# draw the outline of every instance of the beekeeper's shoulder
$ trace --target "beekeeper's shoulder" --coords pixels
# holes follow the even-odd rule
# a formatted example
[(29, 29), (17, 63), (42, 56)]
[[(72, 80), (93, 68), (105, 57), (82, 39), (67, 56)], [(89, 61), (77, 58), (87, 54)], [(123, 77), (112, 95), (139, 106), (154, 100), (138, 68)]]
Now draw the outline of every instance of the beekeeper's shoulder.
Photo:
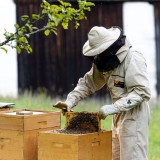
[(126, 57), (126, 63), (130, 63), (132, 61), (138, 61), (136, 62), (144, 61), (146, 64), (146, 61), (143, 54), (139, 51), (133, 48), (130, 48), (128, 53)]

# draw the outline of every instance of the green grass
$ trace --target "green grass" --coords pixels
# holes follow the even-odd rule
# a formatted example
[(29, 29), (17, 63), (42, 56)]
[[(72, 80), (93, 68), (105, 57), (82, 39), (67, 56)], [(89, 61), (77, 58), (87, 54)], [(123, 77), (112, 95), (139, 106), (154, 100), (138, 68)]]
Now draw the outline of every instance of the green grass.
[[(52, 105), (56, 103), (58, 100), (62, 100), (58, 97), (52, 99), (43, 94), (37, 95), (39, 96), (34, 96), (30, 93), (26, 92), (23, 96), (19, 96), (17, 99), (9, 98), (10, 97), (4, 98), (0, 98), (0, 102), (12, 102), (16, 104), (14, 108), (15, 109), (23, 109), (21, 108), (30, 109), (48, 110), (51, 111), (59, 111), (59, 110), (52, 107)], [(160, 106), (151, 106), (151, 116), (149, 130), (149, 160), (160, 160), (160, 124), (159, 126), (160, 120)], [(87, 99), (89, 100), (84, 100), (77, 105), (79, 106), (75, 108), (75, 111), (91, 111), (95, 112), (99, 110), (99, 108), (107, 102), (101, 100)], [(101, 125), (102, 129), (110, 130), (111, 128), (111, 116), (108, 116), (104, 121), (103, 119)], [(65, 117), (63, 116), (61, 116), (61, 128), (64, 128), (65, 126)]]
[(158, 107), (153, 107), (151, 110), (151, 117), (149, 131), (149, 160), (160, 160), (160, 106)]

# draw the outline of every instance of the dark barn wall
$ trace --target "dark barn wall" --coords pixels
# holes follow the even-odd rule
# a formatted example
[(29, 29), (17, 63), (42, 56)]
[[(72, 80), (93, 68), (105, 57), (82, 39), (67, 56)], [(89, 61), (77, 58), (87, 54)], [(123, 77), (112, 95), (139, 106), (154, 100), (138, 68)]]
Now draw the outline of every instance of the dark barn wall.
[[(87, 34), (90, 29), (95, 25), (108, 27), (113, 25), (117, 25), (123, 28), (122, 23), (122, 2), (111, 3), (111, 2), (99, 2), (95, 2), (95, 7), (91, 7), (91, 12), (86, 12), (87, 20), (83, 20), (80, 24), (80, 27), (76, 30), (72, 24), (70, 25), (68, 30), (65, 30), (60, 27), (58, 29), (58, 36), (52, 35), (45, 37), (42, 32), (32, 36), (30, 40), (31, 45), (33, 48), (33, 53), (29, 54), (22, 52), (22, 54), (18, 55), (18, 71), (19, 91), (22, 92), (28, 89), (34, 91), (45, 88), (49, 95), (65, 95), (74, 88), (77, 83), (78, 79), (84, 75), (90, 68), (91, 64), (87, 58), (82, 55), (82, 49), (83, 45), (87, 39)], [(39, 13), (40, 7), (40, 2), (37, 0), (33, 1), (21, 0), (15, 0), (17, 7), (17, 23), (21, 23), (20, 20), (20, 15), (26, 14), (30, 15), (33, 13)], [(77, 0), (76, 3), (72, 2), (75, 7), (77, 2)], [(42, 26), (39, 23), (38, 26)]]
[(160, 2), (157, 1), (157, 2), (152, 3), (154, 4), (155, 18), (155, 30), (156, 46), (156, 58), (157, 74), (157, 87), (156, 85), (157, 90), (157, 94), (160, 95)]

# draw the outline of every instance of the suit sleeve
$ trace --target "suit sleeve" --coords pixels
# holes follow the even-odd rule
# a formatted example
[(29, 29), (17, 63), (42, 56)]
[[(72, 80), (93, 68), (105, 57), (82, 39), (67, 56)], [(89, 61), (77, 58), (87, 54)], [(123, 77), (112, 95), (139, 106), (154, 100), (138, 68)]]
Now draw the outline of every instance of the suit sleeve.
[(64, 102), (71, 108), (72, 108), (77, 105), (79, 101), (92, 94), (96, 91), (102, 88), (105, 84), (106, 83), (104, 75), (96, 69), (96, 65), (95, 67), (94, 63), (90, 71), (85, 74), (83, 78), (80, 78), (77, 85), (74, 89), (74, 90), (69, 93), (67, 97), (67, 100)]

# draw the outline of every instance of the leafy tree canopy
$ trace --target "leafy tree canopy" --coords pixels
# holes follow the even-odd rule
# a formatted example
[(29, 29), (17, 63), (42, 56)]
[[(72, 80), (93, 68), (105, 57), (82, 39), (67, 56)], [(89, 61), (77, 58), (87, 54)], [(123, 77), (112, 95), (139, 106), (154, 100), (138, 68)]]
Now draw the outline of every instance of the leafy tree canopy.
[[(21, 27), (18, 23), (13, 26), (17, 29), (16, 30), (15, 34), (10, 32), (5, 29), (3, 34), (5, 39), (2, 43), (0, 40), (0, 50), (4, 50), (7, 54), (7, 50), (6, 47), (8, 46), (12, 48), (16, 48), (18, 53), (22, 53), (21, 52), (22, 49), (27, 51), (28, 53), (32, 53), (32, 48), (29, 43), (28, 41), (31, 35), (35, 34), (39, 32), (43, 31), (47, 37), (50, 33), (54, 33), (56, 36), (57, 34), (57, 28), (60, 24), (64, 29), (68, 29), (68, 26), (70, 21), (74, 22), (76, 30), (79, 26), (79, 21), (80, 21), (87, 18), (85, 15), (85, 11), (90, 11), (92, 6), (94, 6), (94, 3), (88, 2), (85, 1), (87, 0), (78, 0), (78, 5), (77, 9), (72, 7), (71, 3), (67, 2), (63, 2), (62, 0), (58, 0), (59, 4), (51, 4), (44, 0), (43, 1), (40, 6), (41, 8), (41, 13), (39, 14), (33, 14), (30, 16), (26, 15), (22, 15), (21, 18), (22, 23), (23, 21), (23, 25)], [(41, 28), (39, 28), (35, 25), (40, 21), (43, 21), (44, 24)], [(44, 21), (44, 19), (47, 20), (48, 21)]]

